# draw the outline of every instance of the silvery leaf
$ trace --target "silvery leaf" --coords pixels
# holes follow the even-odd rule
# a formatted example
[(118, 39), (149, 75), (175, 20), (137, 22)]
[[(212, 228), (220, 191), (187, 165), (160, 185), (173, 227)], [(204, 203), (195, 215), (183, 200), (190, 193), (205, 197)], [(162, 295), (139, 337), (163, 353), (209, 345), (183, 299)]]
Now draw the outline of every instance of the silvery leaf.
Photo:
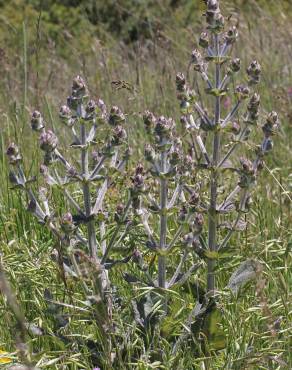
[(234, 272), (230, 278), (229, 282), (227, 286), (233, 293), (237, 293), (241, 286), (242, 286), (249, 281), (255, 279), (257, 270), (259, 264), (260, 263), (254, 260), (250, 259), (241, 263), (237, 269)]

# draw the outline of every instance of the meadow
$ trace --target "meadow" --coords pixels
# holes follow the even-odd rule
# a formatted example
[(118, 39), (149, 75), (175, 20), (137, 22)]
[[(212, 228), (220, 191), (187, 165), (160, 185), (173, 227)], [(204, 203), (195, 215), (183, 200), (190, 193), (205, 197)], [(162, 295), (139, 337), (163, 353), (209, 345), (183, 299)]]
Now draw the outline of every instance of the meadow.
[[(186, 269), (193, 268), (191, 276), (183, 285), (167, 289), (161, 276), (157, 277), (163, 255), (156, 254), (147, 243), (146, 220), (139, 221), (139, 203), (129, 213), (119, 213), (118, 203), (127, 204), (128, 194), (140, 196), (140, 174), (147, 178), (147, 189), (159, 198), (159, 179), (145, 175), (144, 145), (149, 139), (144, 127), (145, 111), (149, 110), (157, 116), (173, 117), (179, 136), (186, 137), (180, 121), (182, 112), (177, 96), (177, 72), (184, 72), (200, 100), (212, 107), (212, 96), (204, 94), (204, 82), (189, 67), (190, 56), (206, 23), (204, 0), (159, 1), (39, 1), (12, 0), (0, 3), (0, 59), (1, 63), (0, 114), (0, 171), (2, 180), (0, 190), (0, 313), (1, 324), (0, 345), (0, 368), (15, 369), (222, 369), (292, 369), (291, 290), (292, 274), (291, 269), (292, 127), (292, 11), (291, 1), (222, 0), (220, 5), (227, 27), (236, 25), (240, 35), (231, 52), (241, 59), (242, 66), (237, 78), (247, 82), (246, 69), (252, 60), (259, 60), (262, 69), (261, 82), (256, 88), (261, 97), (260, 121), (253, 131), (251, 144), (242, 146), (235, 158), (251, 154), (262, 135), (261, 127), (268, 113), (277, 110), (281, 123), (279, 131), (275, 137), (273, 151), (266, 156), (251, 199), (250, 212), (244, 216), (246, 226), (241, 233), (234, 233), (220, 256), (204, 252), (201, 259), (194, 253), (185, 261), (180, 248), (175, 249), (169, 258), (168, 274), (174, 272), (182, 259)], [(73, 78), (78, 75), (84, 77), (92, 100), (102, 99), (108, 107), (119, 106), (125, 115), (126, 144), (132, 149), (121, 177), (112, 170), (113, 183), (104, 198), (105, 207), (95, 222), (98, 241), (110, 244), (116, 233), (120, 236), (109, 259), (101, 259), (107, 263), (111, 284), (109, 290), (110, 324), (103, 325), (96, 288), (97, 264), (87, 256), (87, 250), (82, 247), (77, 261), (84, 272), (65, 271), (63, 265), (70, 257), (71, 249), (63, 244), (33, 215), (35, 208), (27, 210), (27, 196), (18, 189), (12, 189), (9, 163), (6, 153), (8, 144), (14, 142), (20, 149), (27, 178), (36, 177), (32, 187), (36, 190), (47, 185), (39, 170), (43, 160), (43, 152), (39, 148), (38, 134), (31, 130), (31, 113), (36, 110), (41, 112), (46, 123), (57, 135), (65, 157), (77, 163), (78, 148), (72, 151), (68, 129), (60, 120), (59, 111), (70, 93)], [(216, 259), (216, 310), (207, 305), (198, 329), (192, 315), (198, 302), (213, 302), (206, 276), (208, 261)], [(255, 261), (260, 267), (252, 278), (233, 292), (226, 288), (231, 276), (246, 261)], [(61, 186), (48, 186), (52, 216), (67, 225), (62, 217), (68, 210), (68, 201)], [(179, 209), (169, 216), (167, 239), (171, 240), (180, 224), (178, 220)], [(218, 185), (219, 195), (223, 197), (236, 175), (224, 173)], [(159, 236), (162, 216), (153, 212), (150, 224), (154, 237)], [(222, 114), (226, 115), (233, 107), (233, 99), (223, 96), (218, 98), (222, 106)], [(75, 183), (68, 185), (76, 200), (82, 204), (82, 192)], [(210, 176), (194, 174), (189, 177), (194, 189), (197, 180), (205, 184)], [(103, 128), (95, 141), (102, 144), (107, 140), (108, 130)], [(85, 235), (90, 219), (78, 225)], [(208, 235), (208, 226), (204, 223), (202, 235)], [(121, 112), (113, 112), (112, 117), (121, 119)], [(234, 91), (236, 83), (232, 80), (229, 91)], [(185, 152), (189, 142), (182, 139)], [(208, 152), (213, 143), (205, 141)], [(109, 226), (106, 232), (102, 231), (105, 224)], [(202, 203), (208, 199), (204, 192)]]

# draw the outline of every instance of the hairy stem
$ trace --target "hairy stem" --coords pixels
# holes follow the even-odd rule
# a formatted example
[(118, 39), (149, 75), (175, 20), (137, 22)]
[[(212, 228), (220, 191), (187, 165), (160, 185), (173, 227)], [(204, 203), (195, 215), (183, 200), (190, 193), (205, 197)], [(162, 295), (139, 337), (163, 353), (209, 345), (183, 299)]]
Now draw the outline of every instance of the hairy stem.
[[(210, 205), (209, 209), (208, 232), (209, 236), (208, 245), (210, 251), (216, 251), (217, 247), (217, 230), (218, 218), (216, 209), (217, 199), (217, 189), (218, 185), (217, 180), (218, 173), (217, 172), (216, 167), (219, 161), (220, 155), (220, 135), (219, 130), (215, 129), (214, 133), (213, 142), (213, 157), (212, 159), (213, 169), (211, 173), (210, 190)], [(214, 259), (208, 259), (207, 284), (207, 291), (214, 291), (215, 287), (215, 274), (214, 272), (216, 263)], [(216, 128), (220, 127), (220, 96), (217, 96), (215, 103), (215, 124)], [(220, 85), (220, 64), (217, 62), (216, 67), (215, 75), (216, 85), (217, 89)], [(219, 54), (219, 44), (218, 37), (219, 36), (215, 35), (215, 46), (218, 56)]]
[[(160, 180), (160, 213), (161, 211), (160, 218), (160, 235), (159, 248), (162, 253), (166, 248), (167, 221), (167, 208), (166, 210), (167, 204), (167, 180), (162, 176)], [(166, 284), (166, 257), (163, 255), (159, 255), (158, 260), (158, 277), (159, 287), (165, 288)], [(167, 151), (163, 151), (161, 154), (161, 170), (163, 176), (166, 171), (167, 161)]]
[[(89, 184), (87, 180), (88, 176), (88, 148), (86, 145), (86, 134), (85, 123), (81, 121), (81, 142), (82, 146), (81, 153), (81, 163), (83, 179), (83, 191), (84, 203), (85, 213), (86, 217), (90, 217), (91, 213), (91, 201), (90, 188)], [(97, 253), (97, 244), (95, 230), (95, 224), (94, 220), (90, 220), (87, 224), (87, 229), (89, 248), (91, 257), (96, 261), (98, 260)]]

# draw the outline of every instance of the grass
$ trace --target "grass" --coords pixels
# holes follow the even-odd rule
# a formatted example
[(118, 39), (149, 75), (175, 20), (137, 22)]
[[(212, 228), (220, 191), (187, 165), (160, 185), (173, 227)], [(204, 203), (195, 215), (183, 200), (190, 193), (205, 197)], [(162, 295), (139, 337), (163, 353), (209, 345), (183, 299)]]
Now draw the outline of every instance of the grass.
[[(108, 103), (117, 102), (123, 106), (129, 118), (130, 139), (132, 143), (144, 141), (140, 113), (146, 109), (180, 118), (176, 100), (174, 78), (177, 71), (186, 71), (189, 50), (194, 46), (194, 36), (199, 28), (198, 20), (194, 19), (195, 30), (190, 27), (181, 27), (178, 20), (174, 27), (167, 21), (160, 36), (134, 46), (120, 44), (109, 35), (105, 44), (94, 38), (89, 46), (78, 49), (78, 42), (64, 40), (56, 47), (44, 43), (35, 48), (37, 38), (31, 20), (24, 19), (21, 28), (14, 29), (12, 37), (17, 41), (16, 48), (8, 44), (4, 60), (5, 72), (1, 72), (2, 84), (0, 91), (1, 139), (0, 171), (2, 182), (0, 190), (0, 259), (28, 321), (43, 327), (44, 335), (29, 337), (29, 346), (40, 369), (92, 369), (94, 357), (99, 357), (98, 349), (90, 347), (89, 343), (98, 339), (95, 324), (90, 322), (80, 283), (70, 278), (66, 290), (51, 255), (55, 242), (26, 211), (18, 193), (11, 191), (7, 176), (9, 171), (4, 153), (8, 138), (14, 138), (28, 159), (27, 170), (34, 173), (41, 160), (34, 148), (32, 135), (28, 124), (29, 114), (37, 102), (54, 128), (62, 133), (57, 118), (58, 107), (68, 94), (67, 87), (72, 75), (80, 73), (85, 76), (94, 95), (102, 95)], [(114, 314), (117, 325), (116, 344), (122, 354), (119, 363), (119, 369), (201, 369), (205, 368), (214, 369), (273, 369), (292, 368), (291, 341), (291, 256), (292, 237), (291, 192), (292, 183), (291, 166), (291, 89), (292, 83), (290, 39), (292, 35), (291, 16), (282, 9), (261, 9), (254, 0), (248, 5), (226, 2), (226, 10), (239, 19), (241, 37), (235, 52), (241, 57), (244, 65), (256, 57), (263, 65), (263, 80), (261, 94), (265, 110), (278, 110), (281, 116), (282, 130), (259, 183), (258, 191), (253, 195), (253, 208), (247, 232), (231, 239), (230, 255), (219, 260), (217, 272), (223, 313), (223, 329), (227, 338), (226, 348), (206, 358), (204, 354), (181, 349), (176, 359), (172, 358), (170, 344), (156, 333), (146, 333), (148, 343), (152, 343), (156, 351), (150, 354), (141, 339), (140, 330), (132, 319), (131, 299), (144, 293), (131, 286), (120, 283), (125, 267), (119, 267), (113, 273), (112, 280), (120, 287), (117, 296), (120, 301)], [(257, 258), (263, 265), (262, 281), (251, 283), (237, 296), (233, 296), (224, 289), (231, 274), (240, 262), (248, 258)], [(0, 314), (1, 324), (0, 347), (15, 356), (15, 319), (4, 298), (0, 296)], [(178, 292), (172, 296), (172, 323), (165, 322), (165, 332), (178, 332), (195, 302), (190, 293), (184, 301)], [(55, 300), (62, 302), (65, 294), (70, 298), (60, 312), (54, 312), (44, 299), (44, 291), (48, 286), (53, 293)], [(55, 192), (54, 201), (62, 207), (64, 203), (62, 193)], [(281, 322), (275, 336), (271, 335), (270, 327), (277, 321)], [(70, 323), (65, 327), (60, 327), (60, 321), (68, 317)], [(133, 355), (140, 349), (139, 361), (133, 362)], [(135, 146), (135, 155), (139, 155), (140, 147)], [(36, 73), (36, 52), (39, 65)]]

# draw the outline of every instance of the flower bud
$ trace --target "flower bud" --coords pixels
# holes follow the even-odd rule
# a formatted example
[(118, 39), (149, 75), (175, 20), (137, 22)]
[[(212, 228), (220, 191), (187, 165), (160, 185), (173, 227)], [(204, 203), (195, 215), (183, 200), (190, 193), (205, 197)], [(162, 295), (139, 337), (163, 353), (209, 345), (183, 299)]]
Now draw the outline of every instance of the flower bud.
[(44, 153), (44, 159), (43, 157), (44, 165), (49, 166), (54, 162), (54, 158), (52, 154), (54, 152), (50, 152), (48, 151)]
[(178, 216), (178, 222), (180, 223), (184, 223), (186, 221), (187, 215), (188, 212), (186, 207), (183, 205), (179, 211)]
[(250, 89), (246, 86), (242, 85), (240, 85), (236, 87), (235, 92), (237, 96), (239, 101), (246, 99), (247, 99), (250, 93)]
[(254, 173), (253, 165), (251, 161), (243, 157), (240, 158), (240, 163), (242, 167), (242, 171), (246, 174), (250, 174)]
[(99, 119), (100, 123), (103, 123), (106, 118), (107, 114), (107, 109), (106, 105), (102, 99), (98, 99), (96, 103), (96, 105), (99, 110)]
[(72, 96), (75, 98), (80, 99), (87, 95), (87, 88), (85, 82), (81, 76), (78, 76), (73, 79), (72, 88)]
[(234, 43), (238, 37), (238, 31), (236, 27), (235, 26), (231, 27), (226, 33), (225, 36), (225, 40), (228, 45), (230, 45)]
[(146, 144), (144, 150), (144, 154), (146, 161), (153, 162), (155, 159), (155, 151), (153, 147), (149, 144)]
[(113, 145), (117, 146), (122, 144), (123, 141), (127, 138), (127, 134), (125, 130), (122, 126), (118, 125), (119, 126), (114, 127), (113, 131), (112, 144)]
[(251, 96), (248, 106), (248, 110), (253, 111), (257, 111), (260, 104), (260, 95), (256, 93), (255, 93)]
[(230, 66), (229, 67), (231, 71), (235, 73), (239, 71), (241, 66), (241, 60), (238, 58), (233, 59), (230, 63)]
[(160, 116), (157, 120), (155, 127), (155, 132), (160, 138), (164, 136), (168, 137), (171, 135), (171, 131), (173, 127), (174, 123), (172, 119), (171, 118), (167, 119), (166, 117), (162, 116)]
[(256, 84), (259, 82), (261, 73), (261, 67), (259, 63), (255, 60), (251, 62), (251, 63), (247, 69), (247, 73), (249, 78), (249, 83), (252, 84)]
[(37, 131), (39, 131), (44, 128), (44, 121), (42, 116), (40, 112), (39, 111), (35, 111), (32, 113), (31, 120), (31, 126), (32, 130)]
[(207, 69), (207, 65), (204, 61), (202, 56), (199, 50), (196, 49), (192, 51), (191, 58), (191, 63), (193, 64), (195, 72), (196, 71), (201, 72), (205, 72)]
[(169, 160), (171, 165), (174, 166), (175, 166), (180, 162), (181, 158), (181, 152), (179, 147), (177, 145), (170, 153), (170, 155)]
[(135, 173), (138, 174), (143, 174), (144, 172), (144, 167), (142, 163), (140, 163), (136, 166)]
[(176, 76), (176, 83), (177, 91), (182, 92), (184, 92), (186, 89), (186, 82), (185, 75), (182, 73), (178, 73)]
[(238, 122), (234, 121), (235, 122), (232, 122), (230, 130), (231, 130), (231, 131), (234, 135), (238, 135), (240, 133), (241, 129), (240, 124)]
[(251, 186), (255, 182), (256, 178), (255, 174), (255, 170), (251, 161), (247, 159), (242, 157), (243, 158), (240, 158), (241, 169), (239, 170), (240, 178), (238, 185), (242, 188), (247, 188)]
[(62, 231), (66, 234), (70, 234), (75, 230), (75, 226), (73, 222), (73, 218), (71, 213), (69, 212), (63, 215), (60, 220), (60, 224)]
[(180, 119), (180, 122), (184, 130), (188, 129), (189, 127), (190, 129), (190, 124), (189, 124), (186, 116), (184, 115), (182, 115)]
[(207, 11), (211, 11), (214, 12), (219, 10), (219, 4), (218, 0), (207, 0)]
[(52, 152), (57, 147), (58, 141), (58, 140), (56, 136), (51, 130), (48, 130), (41, 133), (40, 138), (40, 147), (43, 151), (48, 152)]
[(144, 186), (144, 178), (142, 174), (140, 173), (136, 174), (135, 175), (132, 179), (132, 182), (135, 190), (142, 190)]
[(43, 176), (47, 176), (49, 174), (49, 170), (47, 166), (43, 164), (40, 166), (40, 172)]
[(6, 153), (9, 159), (9, 163), (13, 165), (16, 164), (21, 161), (22, 158), (19, 152), (19, 150), (16, 144), (11, 142), (7, 148)]
[(124, 123), (125, 119), (125, 116), (119, 107), (115, 106), (114, 105), (111, 109), (109, 117), (109, 124), (113, 126), (115, 126), (119, 124)]
[(97, 106), (95, 101), (93, 100), (89, 100), (85, 108), (86, 116), (86, 120), (92, 120), (95, 116), (95, 114)]
[(202, 32), (199, 39), (199, 45), (203, 48), (208, 48), (209, 44), (209, 37), (207, 32)]
[(62, 105), (59, 112), (59, 116), (63, 122), (64, 123), (68, 126), (73, 126), (74, 122), (74, 120), (72, 118), (72, 113), (70, 109), (67, 105)]
[(203, 228), (204, 220), (203, 214), (197, 213), (191, 225), (191, 228), (192, 230), (195, 234), (196, 235), (200, 234)]
[(76, 177), (78, 174), (78, 173), (75, 167), (71, 166), (67, 171), (68, 176), (74, 178), (72, 177)]
[(273, 142), (271, 138), (270, 138), (266, 139), (266, 140), (264, 144), (263, 149), (264, 152), (268, 152), (272, 150), (273, 148)]
[(278, 130), (280, 125), (280, 123), (277, 112), (273, 111), (269, 113), (267, 117), (266, 122), (263, 126), (262, 129), (265, 135), (265, 137), (269, 137), (274, 135)]
[(197, 192), (193, 192), (190, 197), (189, 200), (189, 204), (192, 208), (196, 208), (199, 204), (200, 200), (200, 196)]
[(123, 220), (124, 215), (124, 211), (125, 209), (123, 205), (123, 203), (122, 205), (121, 203), (117, 205), (116, 210), (114, 216), (114, 218), (117, 223), (121, 223), (122, 222), (126, 220)]
[(143, 120), (145, 127), (146, 131), (149, 133), (150, 133), (154, 126), (156, 122), (156, 119), (153, 113), (147, 110), (147, 111), (144, 112), (143, 116)]
[(132, 261), (140, 267), (143, 268), (143, 263), (144, 265), (143, 258), (143, 257), (141, 253), (138, 249), (135, 249), (132, 256)]

